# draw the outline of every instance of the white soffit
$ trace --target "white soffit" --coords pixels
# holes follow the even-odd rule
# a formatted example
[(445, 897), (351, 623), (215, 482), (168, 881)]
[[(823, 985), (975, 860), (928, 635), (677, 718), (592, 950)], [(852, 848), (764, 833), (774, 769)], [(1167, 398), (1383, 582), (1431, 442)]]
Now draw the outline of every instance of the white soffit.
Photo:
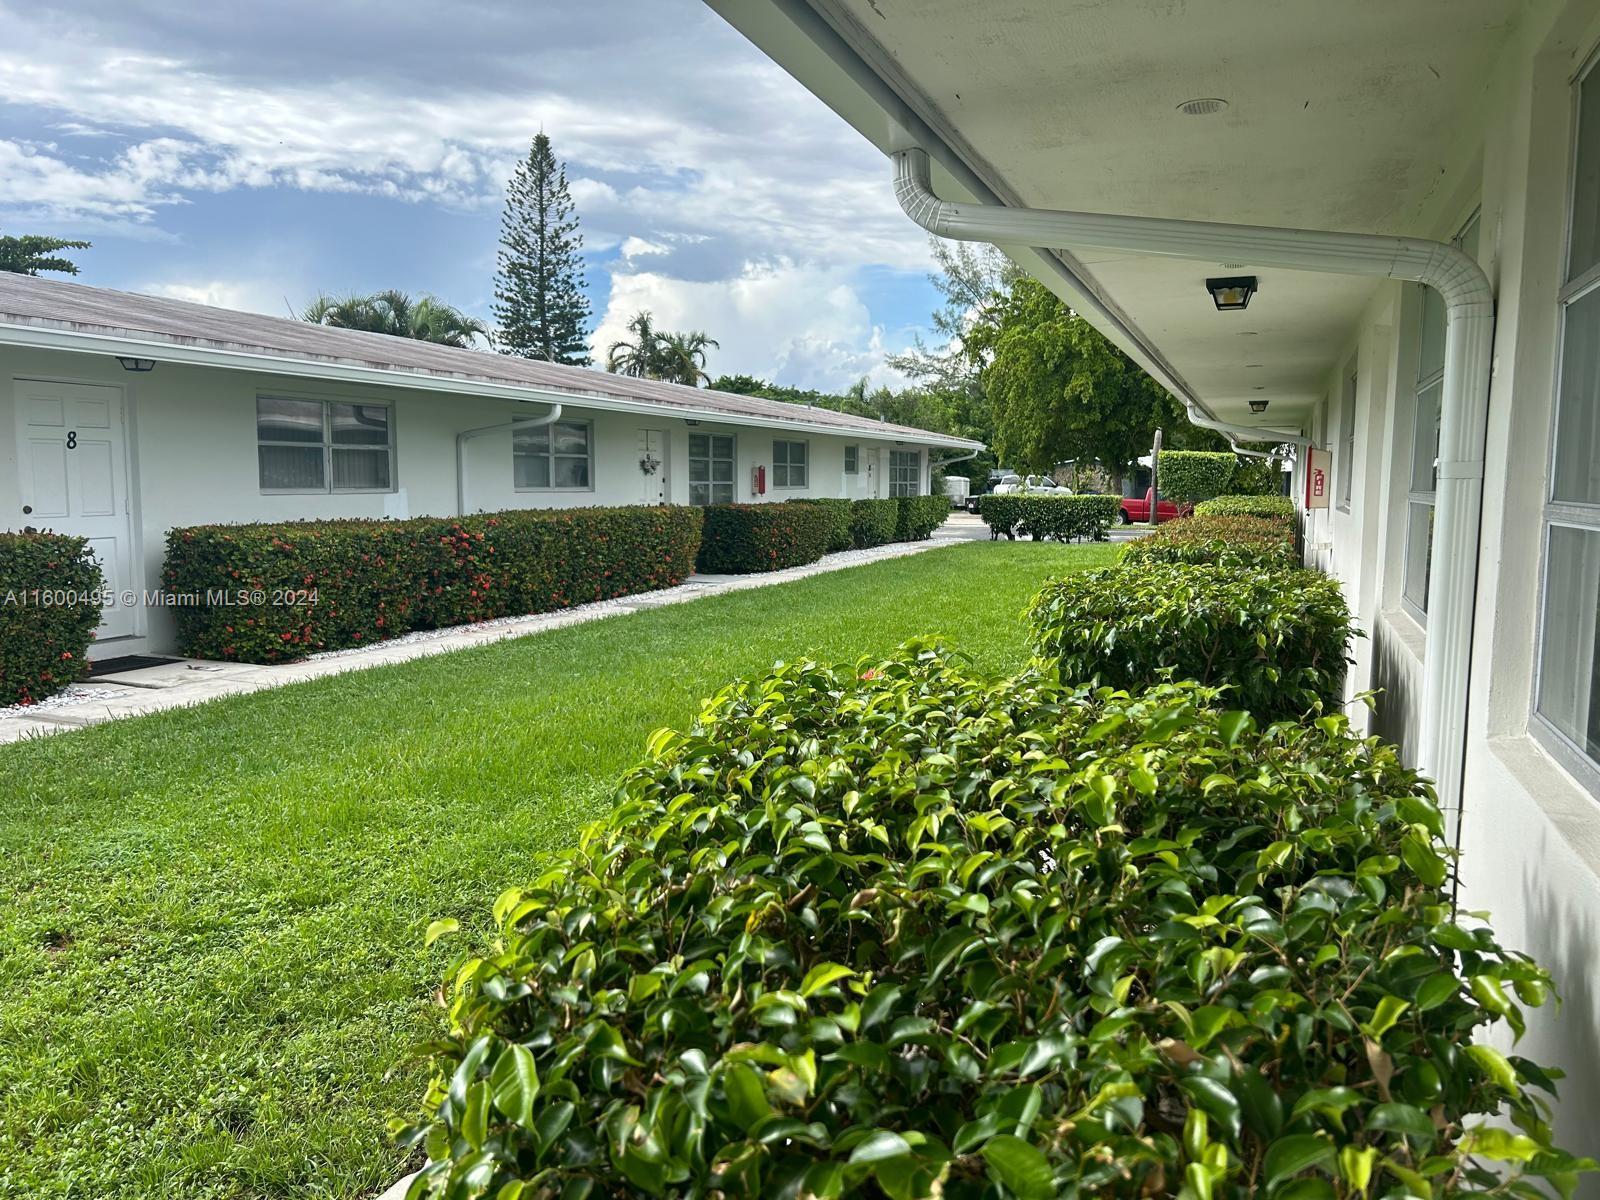
[[(1432, 235), (1473, 154), (1492, 65), (1527, 5), (1518, 0), (987, 0), (805, 0), (991, 183), (1028, 206), (1363, 232)], [(1275, 414), (1289, 415), (1319, 398), (1377, 284), (1369, 280), (1087, 253), (1080, 255), (1087, 284), (1107, 297), (1213, 410), (1233, 420), (1252, 398), (1271, 398)], [(863, 105), (824, 56), (779, 12), (787, 0), (707, 1), (886, 151), (905, 140), (891, 120)], [(1244, 313), (1216, 313), (1203, 287), (1207, 274), (1259, 274), (1261, 290)], [(1207, 116), (1186, 116), (1177, 105), (1204, 96), (1223, 98), (1228, 107)]]

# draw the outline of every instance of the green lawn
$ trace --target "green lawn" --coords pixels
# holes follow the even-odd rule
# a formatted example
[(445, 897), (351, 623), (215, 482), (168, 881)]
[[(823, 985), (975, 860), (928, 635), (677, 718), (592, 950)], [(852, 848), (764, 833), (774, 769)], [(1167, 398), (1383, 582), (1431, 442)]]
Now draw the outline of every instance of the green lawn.
[(883, 652), (915, 634), (940, 633), (997, 672), (1025, 659), (1019, 611), (1046, 574), (1112, 561), (1115, 547), (972, 543), (819, 577), (117, 723), (0, 750), (0, 1197), (364, 1197), (395, 1179), (403, 1162), (384, 1140), (386, 1119), (414, 1111), (425, 1069), (406, 1055), (439, 1018), (429, 999), (451, 951), (420, 947), (427, 922), (448, 914), (481, 931), (495, 894), (532, 874), (533, 861), (607, 806), (610, 781), (636, 758), (651, 729), (690, 721), (701, 699), (729, 679), (805, 653), (838, 660)]

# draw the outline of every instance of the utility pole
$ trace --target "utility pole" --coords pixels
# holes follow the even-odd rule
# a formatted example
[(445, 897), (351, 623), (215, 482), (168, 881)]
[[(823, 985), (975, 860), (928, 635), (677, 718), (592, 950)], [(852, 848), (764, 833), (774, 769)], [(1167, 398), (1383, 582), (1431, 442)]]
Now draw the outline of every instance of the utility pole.
[(1151, 459), (1151, 482), (1150, 505), (1148, 516), (1149, 525), (1153, 528), (1158, 524), (1158, 508), (1160, 495), (1159, 476), (1159, 461), (1162, 447), (1163, 431), (1158, 427), (1155, 433)]

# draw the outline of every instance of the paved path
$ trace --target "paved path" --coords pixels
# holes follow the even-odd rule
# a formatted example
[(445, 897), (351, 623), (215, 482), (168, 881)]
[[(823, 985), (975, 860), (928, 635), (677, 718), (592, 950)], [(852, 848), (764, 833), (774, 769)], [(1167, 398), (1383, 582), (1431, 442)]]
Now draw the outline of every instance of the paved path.
[(33, 706), (0, 708), (0, 743), (80, 728), (109, 720), (154, 712), (374, 666), (396, 663), (618, 615), (743, 590), (770, 586), (868, 563), (902, 557), (965, 541), (988, 539), (988, 530), (976, 517), (957, 512), (930, 540), (827, 555), (817, 563), (761, 575), (696, 575), (677, 587), (545, 613), (440, 630), (421, 631), (368, 647), (329, 652), (292, 664), (262, 665), (187, 659), (95, 679)]

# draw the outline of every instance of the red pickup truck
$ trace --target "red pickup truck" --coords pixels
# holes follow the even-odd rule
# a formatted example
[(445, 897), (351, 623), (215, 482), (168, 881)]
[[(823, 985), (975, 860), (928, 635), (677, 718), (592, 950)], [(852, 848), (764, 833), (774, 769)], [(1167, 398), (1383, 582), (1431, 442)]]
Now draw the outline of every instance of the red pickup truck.
[[(1131, 497), (1123, 498), (1118, 520), (1120, 524), (1144, 523), (1149, 521), (1151, 499), (1153, 489), (1148, 489), (1143, 498)], [(1157, 524), (1191, 515), (1194, 506), (1189, 503), (1179, 504), (1164, 498), (1157, 503)]]

